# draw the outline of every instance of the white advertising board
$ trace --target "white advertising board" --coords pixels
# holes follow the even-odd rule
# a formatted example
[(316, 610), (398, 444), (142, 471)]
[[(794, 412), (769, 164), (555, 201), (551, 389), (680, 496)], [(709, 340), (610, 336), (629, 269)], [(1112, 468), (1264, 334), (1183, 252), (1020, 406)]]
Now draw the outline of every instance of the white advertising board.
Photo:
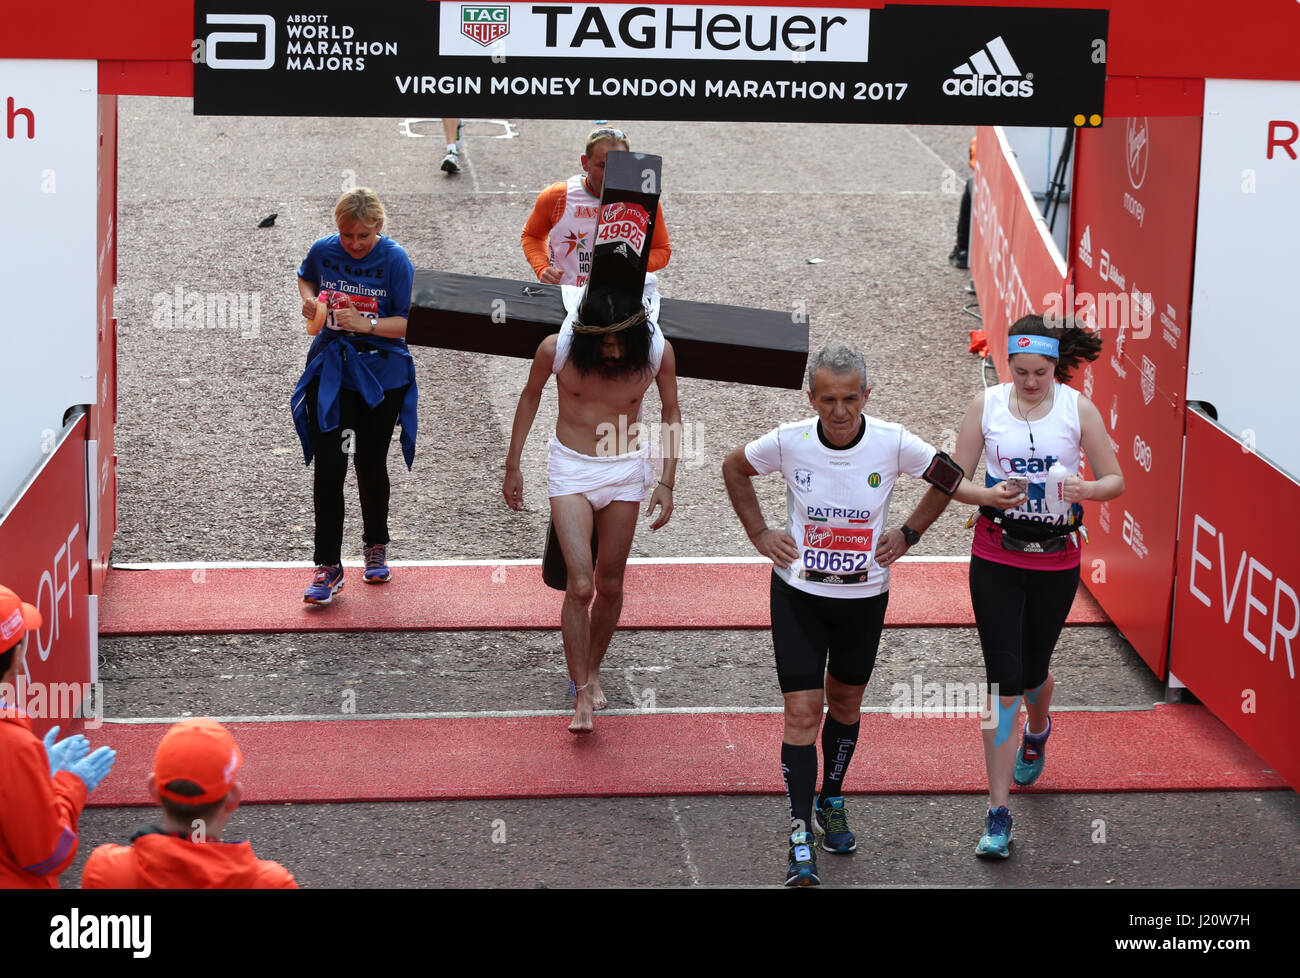
[(1209, 402), (1217, 411), (1219, 424), (1293, 476), (1300, 474), (1300, 438), (1295, 431), (1300, 414), (1300, 390), (1291, 360), (1300, 320), (1300, 301), (1294, 291), (1297, 270), (1295, 246), (1300, 242), (1300, 81), (1206, 80), (1199, 186), (1199, 199), (1190, 329), (1187, 399)]
[(4, 271), (4, 307), (0, 317), (0, 362), (5, 366), (0, 394), (0, 508), (53, 447), (68, 407), (95, 402), (97, 362), (97, 231), (96, 226), (97, 64), (93, 61), (0, 59), (0, 177), (6, 190), (5, 233), (0, 236), (0, 266)]

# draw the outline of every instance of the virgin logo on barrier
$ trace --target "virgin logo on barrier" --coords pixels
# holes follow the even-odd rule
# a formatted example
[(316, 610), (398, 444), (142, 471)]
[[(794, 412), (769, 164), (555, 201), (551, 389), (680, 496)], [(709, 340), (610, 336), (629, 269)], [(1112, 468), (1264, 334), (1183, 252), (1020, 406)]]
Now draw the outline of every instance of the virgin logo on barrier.
[(1145, 179), (1149, 155), (1149, 126), (1147, 117), (1133, 117), (1128, 120), (1126, 130), (1126, 151), (1128, 175), (1131, 186), (1136, 190), (1141, 188)]

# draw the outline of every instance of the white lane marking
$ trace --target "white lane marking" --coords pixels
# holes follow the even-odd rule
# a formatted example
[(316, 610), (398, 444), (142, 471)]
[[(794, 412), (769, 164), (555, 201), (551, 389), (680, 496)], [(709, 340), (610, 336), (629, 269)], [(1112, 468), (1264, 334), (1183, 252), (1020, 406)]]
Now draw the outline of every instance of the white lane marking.
[(918, 144), (947, 170), (951, 169), (947, 162), (933, 149), (927, 144), (908, 126), (903, 126), (904, 131), (915, 140)]
[(674, 800), (671, 796), (668, 800), (668, 808), (672, 813), (674, 822), (678, 830), (680, 836), (686, 864), (690, 874), (692, 887), (701, 885), (700, 875), (693, 858), (686, 830)]
[[(221, 723), (273, 723), (298, 722), (468, 719), (506, 719), (540, 717), (571, 717), (573, 710), (521, 710), (503, 711), (405, 712), (366, 714), (263, 715), (237, 715), (211, 718)], [(657, 708), (653, 710), (637, 709), (612, 709), (601, 711), (600, 716), (687, 715), (715, 714), (724, 715), (782, 714), (784, 707), (706, 707)], [(1052, 707), (1052, 713), (1095, 712), (1151, 712), (1162, 702), (1150, 705)], [(170, 725), (193, 717), (189, 716), (163, 717), (103, 718), (105, 724), (135, 725), (162, 724)], [(863, 706), (861, 713), (886, 714), (896, 712), (892, 707), (878, 706), (873, 707)], [(923, 708), (917, 712), (924, 715), (951, 716), (956, 711), (945, 712), (939, 708), (928, 710)], [(970, 711), (962, 714), (955, 714), (957, 718), (978, 718), (979, 711)]]
[[(314, 564), (297, 561), (201, 561), (197, 562), (140, 562), (111, 564), (111, 569), (128, 571), (281, 569), (311, 569)], [(759, 556), (724, 557), (634, 557), (628, 559), (628, 565), (714, 565), (719, 566), (761, 564), (771, 564), (770, 559)], [(388, 562), (391, 567), (473, 567), (494, 568), (502, 566), (541, 566), (541, 559), (500, 559), (394, 560)], [(934, 563), (969, 563), (967, 556), (899, 557), (898, 562), (929, 564)], [(362, 568), (365, 562), (358, 560), (344, 560), (343, 567)]]

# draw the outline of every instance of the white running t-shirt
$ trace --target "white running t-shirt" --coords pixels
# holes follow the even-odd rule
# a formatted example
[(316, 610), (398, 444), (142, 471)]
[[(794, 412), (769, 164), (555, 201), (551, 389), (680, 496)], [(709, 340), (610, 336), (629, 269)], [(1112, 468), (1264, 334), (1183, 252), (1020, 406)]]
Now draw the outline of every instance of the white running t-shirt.
[(920, 478), (937, 451), (901, 425), (863, 415), (864, 431), (853, 446), (835, 450), (822, 442), (817, 418), (784, 424), (745, 446), (745, 456), (760, 476), (779, 471), (787, 483), (787, 531), (799, 547), (800, 559), (788, 568), (775, 568), (775, 574), (794, 588), (815, 595), (851, 598), (875, 596), (889, 589), (889, 571), (876, 563), (873, 555), (881, 534), (888, 528), (888, 511), (894, 485), (901, 473)]

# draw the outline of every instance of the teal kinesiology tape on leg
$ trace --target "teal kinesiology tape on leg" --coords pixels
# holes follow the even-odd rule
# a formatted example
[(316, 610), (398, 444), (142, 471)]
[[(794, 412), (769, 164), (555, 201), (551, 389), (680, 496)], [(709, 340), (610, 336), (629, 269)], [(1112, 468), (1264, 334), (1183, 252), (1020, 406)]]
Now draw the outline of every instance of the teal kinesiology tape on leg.
[(998, 718), (994, 744), (996, 748), (1007, 741), (1011, 733), (1013, 723), (1019, 712), (1021, 696), (1016, 696), (1009, 706), (1001, 705), (1001, 697), (994, 697), (994, 705), (998, 712)]
[(1032, 705), (1036, 704), (1039, 693), (1045, 683), (1045, 682), (1032, 689), (1026, 689), (1024, 693), (1024, 697), (1027, 703)]

